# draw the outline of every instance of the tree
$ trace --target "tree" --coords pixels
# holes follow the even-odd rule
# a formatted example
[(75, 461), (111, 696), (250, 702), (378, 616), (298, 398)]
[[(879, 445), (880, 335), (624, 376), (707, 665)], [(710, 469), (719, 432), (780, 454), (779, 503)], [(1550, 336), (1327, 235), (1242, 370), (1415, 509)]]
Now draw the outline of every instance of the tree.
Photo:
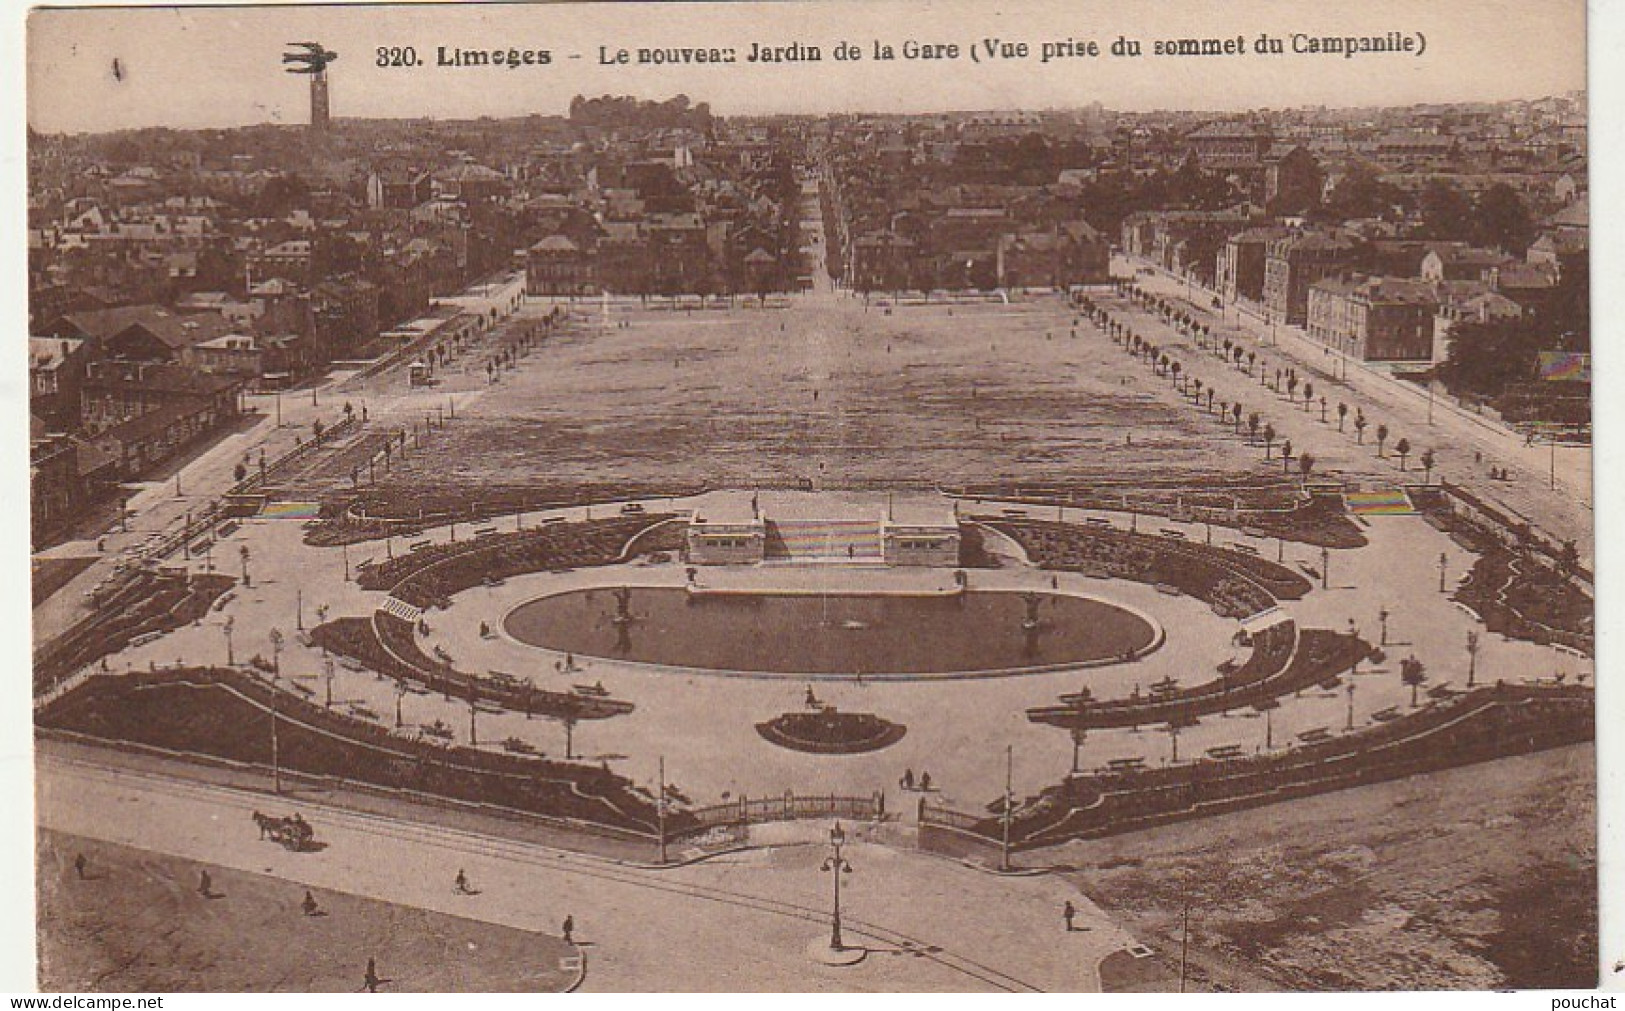
[(1384, 445), (1390, 433), (1386, 424), (1379, 424), (1376, 432), (1377, 446), (1377, 457), (1382, 458), (1384, 450)]
[(320, 444), (324, 431), (324, 425), (319, 418), (314, 420), (312, 425), (313, 437), (314, 442)]
[(1289, 439), (1282, 442), (1281, 458), (1283, 463), (1283, 472), (1287, 472), (1290, 468), (1290, 463), (1292, 456), (1292, 444)]
[(1337, 406), (1337, 412), (1339, 419), (1339, 425), (1338, 430), (1340, 433), (1344, 431), (1344, 423), (1349, 411), (1348, 405), (1343, 402), (1339, 402)]
[(1406, 462), (1412, 448), (1407, 438), (1401, 437), (1395, 446), (1395, 450), (1400, 459), (1400, 466), (1403, 473), (1406, 469)]
[(1250, 439), (1256, 439), (1261, 422), (1259, 413), (1254, 412), (1248, 415), (1247, 421), (1249, 436)]
[(1527, 248), (1535, 236), (1531, 216), (1521, 197), (1506, 183), (1496, 183), (1482, 192), (1476, 201), (1473, 217), (1476, 226), (1475, 241), (1482, 245), (1495, 247), (1507, 252), (1521, 252)]
[(237, 463), (234, 468), (233, 473), (235, 481), (239, 483), (243, 482), (246, 478), (248, 472), (246, 466), (241, 463)]
[(1493, 398), (1501, 395), (1509, 385), (1526, 380), (1535, 373), (1538, 351), (1550, 346), (1552, 333), (1547, 324), (1532, 315), (1516, 319), (1500, 319), (1483, 322), (1461, 321), (1452, 326), (1447, 340), (1446, 359), (1440, 368), (1440, 376), (1452, 390)]
[(1424, 238), (1453, 241), (1471, 238), (1474, 230), (1474, 209), (1469, 199), (1455, 186), (1436, 178), (1425, 186), (1419, 199), (1419, 209), (1422, 220), (1421, 232)]
[(1411, 704), (1414, 709), (1418, 704), (1418, 692), (1421, 686), (1427, 682), (1424, 664), (1412, 655), (1401, 661), (1401, 682), (1411, 688)]
[(1308, 452), (1304, 452), (1298, 457), (1300, 474), (1303, 481), (1306, 485), (1316, 461), (1314, 456)]
[(1366, 166), (1357, 164), (1333, 187), (1323, 206), (1314, 212), (1313, 217), (1321, 223), (1340, 224), (1350, 219), (1391, 217), (1396, 206), (1408, 202), (1405, 194), (1396, 187), (1380, 181), (1378, 175)]
[(1295, 375), (1289, 375), (1287, 379), (1287, 388), (1289, 401), (1295, 400), (1296, 391), (1299, 381)]
[(1419, 462), (1424, 469), (1425, 473), (1425, 483), (1430, 483), (1431, 479), (1431, 472), (1435, 465), (1435, 451), (1431, 448), (1423, 451), (1419, 458)]
[(1235, 429), (1239, 434), (1243, 410), (1242, 406), (1239, 402), (1232, 405), (1232, 414), (1234, 419)]
[(1357, 440), (1359, 444), (1363, 445), (1363, 435), (1364, 431), (1368, 425), (1368, 421), (1363, 414), (1363, 411), (1357, 411), (1354, 423), (1357, 434)]
[(1304, 408), (1306, 412), (1310, 409), (1314, 394), (1314, 387), (1312, 383), (1305, 383), (1304, 388)]

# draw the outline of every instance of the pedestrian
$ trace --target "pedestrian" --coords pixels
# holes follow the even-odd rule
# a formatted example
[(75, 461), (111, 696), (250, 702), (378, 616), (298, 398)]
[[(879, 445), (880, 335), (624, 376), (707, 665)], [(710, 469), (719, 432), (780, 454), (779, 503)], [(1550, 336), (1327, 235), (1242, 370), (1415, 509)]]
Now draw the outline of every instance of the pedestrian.
[(566, 943), (573, 943), (573, 932), (574, 926), (573, 915), (567, 915), (564, 920), (562, 926), (563, 938)]
[(82, 880), (86, 877), (86, 872), (87, 862), (86, 857), (81, 853), (77, 853), (74, 859), (73, 864), (77, 877)]
[(1052, 575), (1051, 584), (1052, 582), (1052, 589), (1058, 589), (1058, 575)]
[(464, 870), (460, 868), (456, 876), (454, 883), (454, 892), (461, 894), (468, 894), (469, 890), (468, 880)]
[(301, 907), (305, 916), (315, 916), (319, 911), (319, 907), (310, 890), (307, 889), (304, 894), (304, 898)]
[(210, 897), (212, 893), (212, 880), (207, 870), (200, 871), (199, 894), (205, 897)]
[(1064, 903), (1063, 910), (1063, 915), (1066, 931), (1070, 933), (1074, 931), (1074, 922), (1076, 914), (1076, 909), (1071, 901), (1069, 900)]
[(928, 772), (922, 771), (919, 781), (919, 790), (923, 793), (931, 791), (931, 778)]
[(363, 988), (370, 993), (376, 993), (380, 980), (377, 974), (375, 959), (369, 956), (365, 971)]
[(904, 791), (913, 791), (915, 784), (915, 779), (914, 774), (911, 768), (906, 768), (903, 776), (901, 780), (901, 786)]

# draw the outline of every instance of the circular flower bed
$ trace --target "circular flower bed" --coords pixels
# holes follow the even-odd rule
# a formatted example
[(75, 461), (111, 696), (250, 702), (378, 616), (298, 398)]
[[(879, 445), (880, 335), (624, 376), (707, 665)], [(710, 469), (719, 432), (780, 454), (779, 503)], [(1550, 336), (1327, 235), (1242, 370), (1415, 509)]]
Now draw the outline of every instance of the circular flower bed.
[(773, 744), (792, 750), (817, 754), (855, 754), (876, 751), (890, 746), (903, 738), (906, 733), (906, 727), (870, 713), (841, 712), (830, 706), (813, 711), (784, 713), (772, 720), (755, 725), (761, 736)]

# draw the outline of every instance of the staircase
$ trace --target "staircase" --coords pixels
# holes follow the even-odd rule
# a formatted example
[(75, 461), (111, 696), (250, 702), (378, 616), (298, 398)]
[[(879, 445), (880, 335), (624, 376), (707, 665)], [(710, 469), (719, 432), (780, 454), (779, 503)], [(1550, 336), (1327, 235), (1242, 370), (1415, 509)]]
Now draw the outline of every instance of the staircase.
[(423, 613), (422, 609), (407, 602), (394, 597), (388, 597), (379, 609), (400, 619), (414, 623), (420, 619)]
[(765, 559), (770, 562), (798, 564), (884, 564), (884, 554), (879, 521), (849, 520), (769, 520), (766, 527)]

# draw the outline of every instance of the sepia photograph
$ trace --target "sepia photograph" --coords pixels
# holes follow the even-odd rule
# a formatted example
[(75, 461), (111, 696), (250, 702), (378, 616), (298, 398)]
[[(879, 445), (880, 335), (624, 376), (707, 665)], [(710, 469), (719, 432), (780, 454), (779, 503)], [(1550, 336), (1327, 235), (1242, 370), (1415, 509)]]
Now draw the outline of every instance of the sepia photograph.
[(35, 988), (53, 993), (1103, 993), (1594, 990), (1605, 984), (1600, 950), (1587, 29), (1581, 0), (1306, 2), (774, 2), (35, 7), (25, 22), (26, 297), (27, 377), (6, 372), (28, 425), (32, 758)]

